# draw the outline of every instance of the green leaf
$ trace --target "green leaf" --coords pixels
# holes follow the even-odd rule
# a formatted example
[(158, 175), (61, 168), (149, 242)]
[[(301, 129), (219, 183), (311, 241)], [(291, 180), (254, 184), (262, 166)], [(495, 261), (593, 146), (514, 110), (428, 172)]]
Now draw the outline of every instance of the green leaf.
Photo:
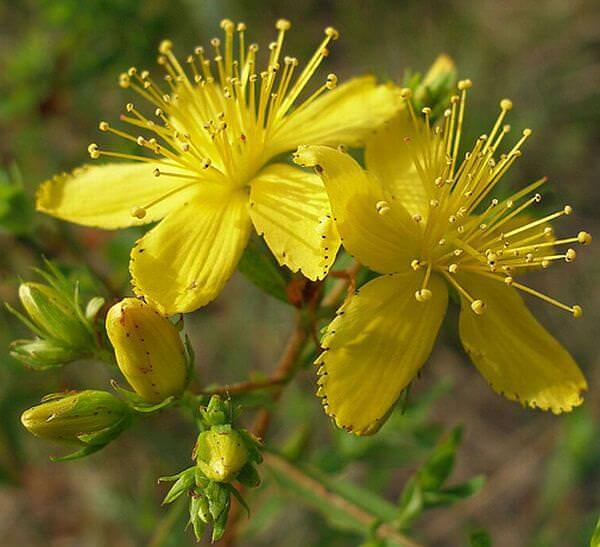
[(490, 536), (488, 532), (482, 529), (479, 529), (472, 532), (469, 537), (469, 547), (492, 547), (492, 541)]
[[(306, 504), (322, 514), (334, 528), (366, 534), (365, 524), (359, 522), (349, 513), (315, 492), (315, 487), (310, 484), (315, 483), (329, 492), (342, 498), (350, 504), (362, 509), (373, 517), (373, 522), (380, 521), (388, 522), (396, 519), (396, 509), (393, 505), (374, 493), (341, 478), (333, 478), (312, 467), (292, 463), (279, 456), (271, 454), (269, 458), (265, 458), (265, 462), (271, 474), (279, 484), (289, 492), (299, 498)], [(306, 477), (307, 481), (301, 478)]]
[(600, 518), (599, 518), (596, 525), (594, 532), (590, 541), (590, 547), (600, 547)]
[(483, 486), (485, 482), (485, 476), (479, 475), (463, 483), (443, 490), (432, 492), (425, 492), (423, 497), (425, 508), (437, 507), (450, 505), (476, 494)]
[(290, 303), (287, 297), (286, 288), (288, 280), (285, 273), (278, 265), (267, 246), (262, 239), (257, 236), (250, 239), (245, 251), (240, 260), (238, 267), (239, 271), (250, 281), (265, 292), (285, 303)]
[(455, 427), (450, 433), (434, 450), (418, 473), (421, 486), (424, 491), (435, 491), (441, 488), (453, 469), (456, 453), (462, 434), (462, 427)]

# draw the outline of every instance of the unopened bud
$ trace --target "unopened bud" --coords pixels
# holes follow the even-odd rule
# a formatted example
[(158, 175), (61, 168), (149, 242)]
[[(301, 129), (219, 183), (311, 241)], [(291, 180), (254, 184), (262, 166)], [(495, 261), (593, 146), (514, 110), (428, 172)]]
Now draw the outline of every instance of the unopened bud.
[(242, 436), (228, 425), (215, 426), (199, 434), (195, 450), (195, 455), (198, 467), (207, 478), (219, 482), (229, 482), (233, 480), (248, 461), (249, 453)]
[(187, 382), (187, 364), (184, 347), (176, 327), (166, 318), (162, 316), (149, 305), (137, 298), (125, 298), (110, 309), (106, 318), (106, 327), (109, 338), (114, 348), (119, 368), (137, 394), (148, 402), (158, 403), (171, 396), (181, 395)]
[(103, 432), (109, 428), (115, 428), (114, 437), (124, 428), (129, 416), (129, 410), (123, 402), (108, 392), (91, 390), (80, 391), (48, 396), (42, 403), (27, 410), (21, 415), (21, 421), (25, 428), (33, 435), (55, 441), (86, 446), (86, 436)]
[(85, 325), (78, 319), (73, 303), (68, 300), (66, 296), (53, 287), (33, 282), (20, 284), (19, 291), (19, 297), (23, 306), (34, 324), (43, 336), (62, 342), (71, 347), (83, 348), (91, 344), (91, 336)]

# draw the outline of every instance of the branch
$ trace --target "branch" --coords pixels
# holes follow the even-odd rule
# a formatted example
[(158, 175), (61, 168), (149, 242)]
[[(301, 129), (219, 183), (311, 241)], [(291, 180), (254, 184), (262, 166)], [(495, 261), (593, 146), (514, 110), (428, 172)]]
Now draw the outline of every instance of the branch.
[(215, 387), (210, 389), (205, 389), (200, 391), (200, 395), (217, 395), (240, 394), (263, 389), (276, 387), (286, 382), (289, 378), (285, 377), (281, 378), (273, 376), (272, 377), (259, 381), (254, 381), (250, 380), (233, 383)]
[[(269, 466), (283, 474), (325, 501), (330, 505), (344, 512), (367, 528), (371, 527), (379, 518), (328, 489), (318, 481), (306, 474), (283, 458), (271, 452), (263, 452), (264, 462)], [(403, 534), (387, 523), (382, 523), (377, 528), (377, 533), (380, 538), (393, 541), (402, 547), (422, 547), (421, 545)]]

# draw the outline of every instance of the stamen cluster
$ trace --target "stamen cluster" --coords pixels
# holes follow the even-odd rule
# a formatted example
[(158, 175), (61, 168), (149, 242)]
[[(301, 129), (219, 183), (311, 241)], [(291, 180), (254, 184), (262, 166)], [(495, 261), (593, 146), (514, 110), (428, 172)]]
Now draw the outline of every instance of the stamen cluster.
[[(577, 305), (569, 306), (516, 281), (515, 276), (532, 268), (546, 268), (557, 262), (572, 262), (578, 253), (570, 246), (564, 251), (557, 250), (562, 246), (576, 243), (586, 245), (592, 241), (591, 235), (583, 230), (573, 237), (556, 240), (551, 222), (572, 213), (572, 206), (566, 205), (555, 212), (532, 221), (528, 210), (541, 202), (543, 196), (537, 191), (546, 181), (545, 176), (503, 200), (491, 196), (499, 182), (522, 153), (520, 149), (533, 132), (526, 128), (515, 144), (506, 152), (498, 154), (500, 146), (511, 127), (503, 123), (513, 104), (508, 98), (500, 101), (500, 113), (489, 133), (480, 136), (461, 161), (459, 155), (467, 92), (472, 85), (469, 79), (459, 82), (460, 95), (454, 95), (440, 125), (432, 126), (430, 118), (431, 108), (423, 108), (421, 117), (416, 115), (409, 88), (402, 91), (413, 133), (404, 139), (429, 200), (426, 215), (414, 214), (411, 220), (422, 225), (421, 254), (412, 261), (413, 270), (426, 269), (422, 287), (415, 295), (418, 301), (428, 301), (432, 293), (427, 287), (432, 271), (440, 272), (470, 303), (475, 314), (485, 313), (485, 302), (466, 291), (455, 275), (461, 271), (479, 274), (517, 288), (569, 312), (575, 317), (581, 316), (583, 310)], [(390, 211), (388, 202), (377, 202), (376, 209), (382, 215)]]

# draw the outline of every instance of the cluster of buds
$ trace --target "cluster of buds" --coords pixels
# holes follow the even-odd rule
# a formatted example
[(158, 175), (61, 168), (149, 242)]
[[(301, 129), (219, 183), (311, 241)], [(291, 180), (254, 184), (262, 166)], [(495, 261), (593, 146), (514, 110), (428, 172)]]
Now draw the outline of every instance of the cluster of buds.
[(212, 541), (218, 541), (224, 534), (230, 507), (232, 495), (245, 507), (243, 499), (232, 483), (237, 482), (246, 487), (255, 487), (259, 485), (260, 479), (254, 464), (259, 464), (262, 460), (259, 441), (252, 436), (248, 431), (234, 427), (234, 410), (230, 401), (225, 401), (215, 395), (210, 400), (206, 408), (201, 409), (202, 420), (200, 424), (202, 428), (192, 454), (195, 465), (173, 476), (161, 478), (160, 481), (175, 481), (164, 500), (164, 503), (171, 503), (185, 493), (189, 493), (189, 521), (199, 542), (202, 538), (208, 524), (212, 528)]
[(192, 356), (189, 347), (187, 353), (178, 330), (170, 320), (162, 316), (152, 307), (139, 298), (125, 298), (110, 308), (106, 318), (106, 331), (114, 349), (118, 366), (135, 393), (118, 390), (131, 401), (139, 405), (150, 404), (158, 404), (181, 395), (188, 384), (192, 362)]
[(10, 353), (16, 359), (37, 370), (43, 370), (63, 365), (76, 360), (100, 355), (101, 351), (94, 325), (96, 315), (104, 303), (103, 299), (99, 297), (91, 298), (84, 312), (81, 306), (78, 285), (69, 282), (56, 267), (47, 262), (48, 271), (36, 270), (47, 283), (31, 282), (22, 283), (19, 288), (19, 297), (25, 313), (20, 312), (7, 305), (8, 309), (24, 323), (37, 337), (33, 339), (17, 340), (11, 344)]
[(105, 391), (86, 390), (52, 394), (45, 396), (40, 404), (25, 411), (21, 417), (22, 424), (33, 435), (63, 444), (73, 446), (80, 449), (70, 455), (53, 459), (57, 461), (61, 461), (83, 457), (99, 450), (119, 435), (130, 423), (132, 415), (131, 409), (117, 397)]

